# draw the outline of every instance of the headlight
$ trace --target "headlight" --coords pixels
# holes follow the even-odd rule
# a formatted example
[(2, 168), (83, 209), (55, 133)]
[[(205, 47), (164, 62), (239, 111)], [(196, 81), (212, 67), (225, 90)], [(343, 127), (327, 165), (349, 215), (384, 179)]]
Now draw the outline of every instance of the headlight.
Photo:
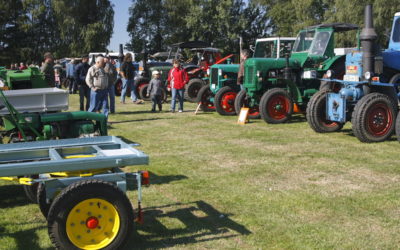
[(372, 76), (371, 72), (365, 72), (364, 76), (366, 80), (370, 80)]
[(4, 88), (5, 85), (2, 79), (0, 79), (0, 88)]
[(301, 78), (306, 79), (313, 79), (317, 78), (317, 74), (316, 70), (312, 70), (308, 71), (304, 71), (303, 73), (303, 77)]
[(334, 75), (332, 70), (328, 70), (326, 73), (326, 74), (328, 78), (332, 78), (333, 76)]
[(256, 77), (260, 77), (261, 74), (260, 71), (257, 71), (256, 75), (258, 76)]
[(222, 76), (222, 72), (223, 74), (222, 69), (219, 69), (218, 71), (218, 75), (221, 76)]
[(207, 75), (210, 75), (210, 69), (207, 69)]

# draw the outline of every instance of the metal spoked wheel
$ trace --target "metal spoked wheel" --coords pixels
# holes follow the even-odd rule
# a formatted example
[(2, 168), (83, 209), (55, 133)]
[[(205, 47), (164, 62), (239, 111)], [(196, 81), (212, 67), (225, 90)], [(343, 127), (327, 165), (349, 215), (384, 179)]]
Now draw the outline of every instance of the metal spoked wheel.
[(61, 192), (54, 201), (51, 206), (48, 217), (48, 229), (51, 240), (57, 248), (66, 249), (119, 249), (126, 241), (133, 229), (134, 216), (132, 207), (130, 202), (124, 193), (117, 187), (110, 183), (98, 180), (85, 180), (73, 184)]
[(352, 117), (352, 127), (354, 135), (362, 142), (379, 142), (383, 141), (387, 139), (393, 134), (396, 116), (394, 107), (392, 102), (389, 97), (383, 94), (379, 93), (372, 93), (365, 96), (356, 104)]
[(235, 115), (236, 113), (234, 105), (234, 102), (236, 98), (237, 94), (238, 93), (231, 88), (232, 87), (226, 86), (222, 88), (216, 93), (214, 100), (214, 105), (216, 109), (217, 112), (221, 115)]

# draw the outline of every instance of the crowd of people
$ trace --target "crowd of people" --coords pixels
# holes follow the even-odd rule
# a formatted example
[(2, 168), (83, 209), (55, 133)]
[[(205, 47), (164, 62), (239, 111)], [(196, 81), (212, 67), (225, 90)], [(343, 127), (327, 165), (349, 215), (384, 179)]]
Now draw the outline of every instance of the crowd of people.
[[(65, 69), (65, 77), (69, 82), (68, 89), (70, 94), (74, 94), (79, 93), (80, 111), (101, 112), (108, 118), (109, 113), (115, 113), (115, 85), (118, 80), (122, 80), (122, 89), (120, 103), (125, 104), (126, 95), (129, 88), (130, 90), (132, 103), (140, 104), (144, 102), (138, 98), (137, 87), (137, 73), (135, 68), (132, 63), (132, 58), (131, 54), (126, 54), (121, 64), (117, 70), (116, 66), (116, 62), (108, 56), (100, 55), (96, 57), (94, 65), (89, 66), (89, 57), (86, 55), (82, 56), (79, 63), (74, 59), (67, 63)], [(181, 66), (179, 60), (174, 60), (173, 67), (169, 72), (168, 77), (168, 88), (171, 92), (172, 96), (170, 112), (175, 112), (176, 98), (179, 102), (178, 112), (183, 112), (184, 94), (185, 86), (189, 79), (187, 73)], [(40, 68), (49, 87), (61, 87), (61, 77), (62, 67), (59, 63), (55, 63), (53, 55), (49, 52), (44, 55), (44, 60)], [(155, 112), (157, 106), (159, 111), (162, 111), (162, 89), (164, 86), (158, 71), (153, 71), (151, 80), (148, 85), (147, 96), (152, 100), (152, 107), (151, 111)], [(17, 70), (22, 70), (27, 68), (22, 62)]]

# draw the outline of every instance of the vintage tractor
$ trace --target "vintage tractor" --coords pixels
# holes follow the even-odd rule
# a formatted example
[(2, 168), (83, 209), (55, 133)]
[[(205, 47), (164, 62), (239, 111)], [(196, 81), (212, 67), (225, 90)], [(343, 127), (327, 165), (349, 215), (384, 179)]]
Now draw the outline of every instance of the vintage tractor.
[(338, 79), (344, 75), (344, 60), (343, 49), (334, 51), (334, 36), (335, 32), (342, 32), (359, 29), (356, 25), (344, 23), (334, 23), (332, 24), (323, 24), (309, 27), (299, 32), (290, 55), (288, 53), (285, 58), (251, 58), (246, 60), (245, 65), (245, 77), (243, 85), (244, 89), (239, 92), (235, 100), (235, 109), (238, 113), (242, 107), (249, 107), (249, 118), (259, 118), (261, 116), (265, 122), (274, 124), (288, 121), (293, 113), (298, 111), (305, 110), (307, 103), (313, 94), (318, 91), (320, 84), (319, 79), (323, 77), (327, 70), (333, 69)]
[(367, 5), (365, 9), (365, 25), (359, 37), (362, 49), (359, 48), (354, 50), (346, 56), (346, 73), (343, 80), (335, 79), (335, 72), (331, 71), (327, 72), (328, 79), (323, 79), (325, 87), (310, 100), (307, 110), (307, 119), (309, 124), (314, 131), (321, 133), (339, 131), (347, 121), (351, 120), (353, 133), (361, 142), (380, 142), (385, 140), (392, 135), (394, 130), (396, 117), (398, 108), (398, 85), (400, 82), (400, 62), (398, 59), (400, 55), (400, 13), (396, 13), (394, 20), (388, 49), (381, 51), (375, 42), (377, 35), (373, 26), (372, 9), (372, 5)]
[(44, 88), (48, 87), (43, 75), (38, 68), (34, 67), (29, 68), (24, 70), (8, 70), (4, 68), (0, 68), (0, 89), (4, 90), (13, 89), (23, 89), (40, 88)]
[(55, 88), (41, 88), (39, 89), (32, 89), (0, 91), (0, 143), (12, 143), (28, 141), (45, 140), (68, 138), (89, 137), (101, 135), (107, 135), (107, 118), (102, 114), (81, 111), (75, 112), (59, 112), (59, 111), (68, 109), (68, 92)]
[[(234, 101), (238, 92), (240, 91), (240, 86), (236, 85), (237, 80), (237, 76), (239, 68), (239, 64), (214, 64), (210, 69), (208, 74), (209, 76), (210, 84), (203, 87), (199, 92), (197, 102), (201, 104), (200, 108), (204, 111), (211, 111), (215, 109), (220, 115), (235, 115)], [(253, 58), (279, 58), (284, 57), (284, 52), (287, 52), (292, 46), (296, 38), (284, 37), (272, 37), (268, 38), (257, 39), (256, 41)]]

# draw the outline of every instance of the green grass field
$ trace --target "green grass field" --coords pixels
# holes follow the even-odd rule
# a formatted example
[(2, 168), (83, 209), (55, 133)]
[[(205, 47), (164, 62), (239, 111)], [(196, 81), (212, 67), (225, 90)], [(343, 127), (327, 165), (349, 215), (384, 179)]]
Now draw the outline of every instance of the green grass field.
[[(117, 113), (109, 118), (113, 123), (109, 133), (141, 144), (140, 149), (150, 156), (150, 166), (127, 167), (126, 170), (146, 169), (150, 171), (152, 185), (143, 191), (145, 216), (145, 225), (136, 224), (136, 232), (132, 235), (126, 248), (231, 249), (395, 249), (400, 247), (400, 145), (394, 136), (390, 141), (377, 144), (362, 144), (352, 135), (350, 123), (342, 131), (331, 134), (318, 134), (312, 131), (302, 115), (295, 116), (292, 122), (280, 125), (269, 125), (259, 119), (245, 125), (236, 124), (237, 117), (224, 117), (214, 113), (200, 113), (194, 116), (195, 104), (185, 103), (185, 113), (150, 113), (150, 102), (142, 105), (128, 104), (117, 104)], [(27, 203), (21, 187), (5, 181), (0, 181), (0, 249), (53, 249), (47, 234), (46, 221), (36, 205)], [(77, 110), (78, 98), (75, 94), (70, 98), (71, 110)], [(136, 191), (127, 193), (136, 207)], [(164, 103), (164, 109), (168, 111), (169, 105)]]

